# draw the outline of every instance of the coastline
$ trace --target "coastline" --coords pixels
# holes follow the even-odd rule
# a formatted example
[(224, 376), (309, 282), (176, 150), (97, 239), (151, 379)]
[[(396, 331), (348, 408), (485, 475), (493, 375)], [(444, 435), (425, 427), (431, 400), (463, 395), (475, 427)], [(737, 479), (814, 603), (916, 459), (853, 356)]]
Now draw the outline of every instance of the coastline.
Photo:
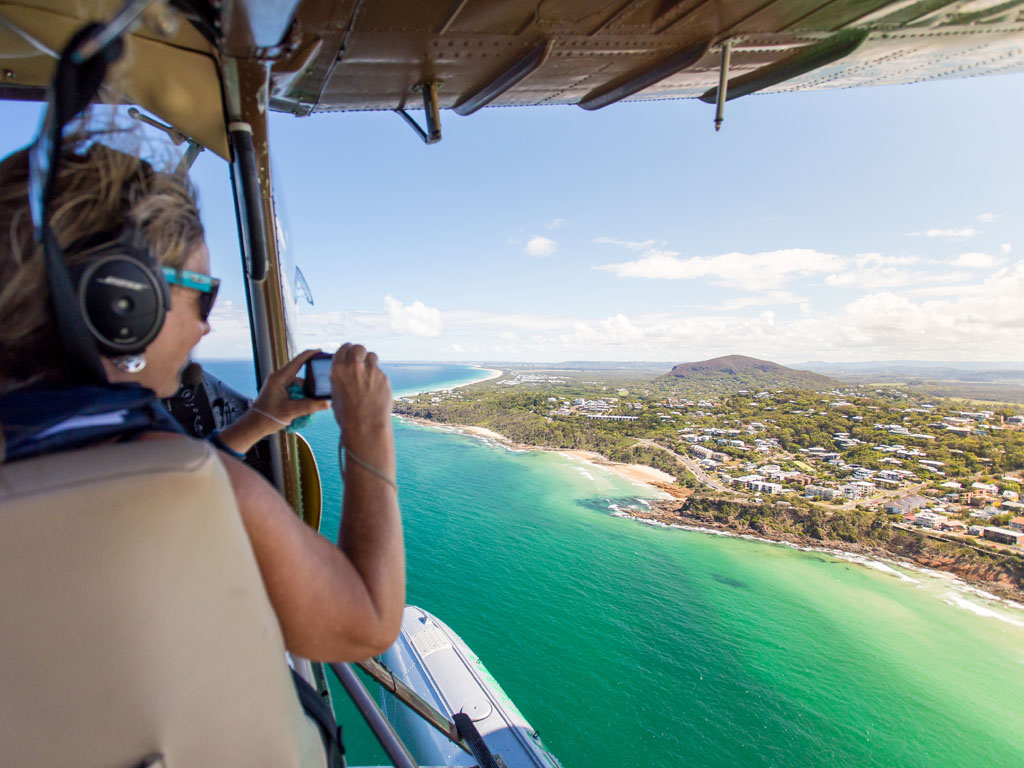
[(457, 365), (463, 365), (473, 370), (488, 374), (480, 378), (458, 384), (437, 386), (424, 389), (412, 389), (392, 393), (394, 398), (409, 397), (427, 393), (448, 391), (477, 384), (498, 378), (505, 374), (502, 370), (486, 368), (479, 366), (468, 364), (454, 364)]
[(549, 448), (516, 442), (505, 436), (487, 428), (469, 425), (443, 424), (425, 419), (408, 416), (399, 416), (400, 419), (426, 427), (447, 429), (494, 442), (512, 450), (521, 451), (535, 451), (555, 453), (586, 464), (604, 468), (627, 480), (653, 488), (675, 498), (684, 498), (689, 494), (674, 484), (674, 478), (669, 474), (645, 465), (614, 462), (595, 452), (583, 450)]
[[(621, 517), (632, 519), (640, 523), (707, 534), (738, 538), (785, 546), (802, 551), (825, 553), (875, 570), (892, 571), (892, 566), (920, 573), (950, 579), (953, 584), (983, 599), (992, 601), (1014, 610), (1024, 611), (1024, 590), (1014, 585), (970, 578), (949, 568), (932, 558), (925, 562), (914, 561), (899, 553), (881, 547), (864, 544), (829, 540), (812, 540), (807, 537), (786, 534), (766, 535), (752, 529), (718, 523), (682, 514), (668, 503), (655, 501), (650, 509), (616, 513)], [(894, 575), (908, 579), (897, 571)]]
[[(504, 370), (485, 368), (473, 365), (471, 368), (487, 373), (488, 375), (483, 378), (461, 384), (456, 385), (450, 389), (455, 389), (473, 385), (498, 378), (504, 374)], [(427, 390), (430, 391), (437, 391), (435, 390)]]
[(932, 574), (940, 573), (984, 599), (995, 601), (1012, 609), (1024, 611), (1024, 588), (1011, 583), (990, 581), (959, 572), (936, 558), (927, 558), (926, 562), (912, 561), (902, 554), (881, 547), (853, 542), (812, 540), (806, 537), (780, 533), (769, 534), (684, 514), (679, 504), (692, 494), (675, 484), (670, 475), (645, 465), (613, 462), (594, 451), (557, 449), (520, 443), (492, 430), (478, 426), (441, 423), (417, 417), (398, 415), (399, 419), (421, 426), (455, 432), (493, 442), (511, 450), (549, 452), (609, 470), (630, 481), (661, 491), (667, 498), (653, 499), (648, 509), (616, 512), (616, 516), (631, 519), (643, 524), (656, 525), (712, 535), (722, 535), (787, 546), (804, 551), (814, 551), (832, 555), (866, 567), (876, 567), (875, 562), (891, 570), (891, 566)]

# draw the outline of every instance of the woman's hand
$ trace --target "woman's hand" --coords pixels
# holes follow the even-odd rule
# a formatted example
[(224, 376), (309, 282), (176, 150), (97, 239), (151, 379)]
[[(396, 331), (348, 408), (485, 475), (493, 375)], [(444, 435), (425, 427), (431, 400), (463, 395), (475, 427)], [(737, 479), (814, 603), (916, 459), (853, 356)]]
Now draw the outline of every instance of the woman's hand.
[(271, 434), (284, 426), (265, 417), (269, 416), (289, 424), (296, 419), (327, 408), (327, 401), (306, 398), (292, 399), (287, 390), (291, 384), (302, 384), (304, 380), (298, 374), (309, 359), (321, 351), (317, 349), (310, 349), (301, 353), (285, 365), (268, 376), (252, 406), (254, 410), (263, 411), (265, 421), (271, 421), (275, 428), (270, 429), (266, 434)]
[(364, 346), (346, 343), (334, 354), (330, 377), (332, 388), (331, 404), (346, 446), (354, 447), (384, 432), (390, 432), (393, 403), (390, 386), (386, 376), (379, 367), (377, 355), (366, 350)]
[(251, 408), (238, 421), (219, 431), (219, 437), (227, 446), (240, 453), (246, 453), (261, 439), (275, 433), (298, 418), (327, 408), (329, 404), (325, 400), (307, 399), (292, 399), (287, 390), (290, 385), (304, 382), (299, 374), (307, 360), (320, 351), (315, 349), (304, 351), (279, 369), (268, 376)]

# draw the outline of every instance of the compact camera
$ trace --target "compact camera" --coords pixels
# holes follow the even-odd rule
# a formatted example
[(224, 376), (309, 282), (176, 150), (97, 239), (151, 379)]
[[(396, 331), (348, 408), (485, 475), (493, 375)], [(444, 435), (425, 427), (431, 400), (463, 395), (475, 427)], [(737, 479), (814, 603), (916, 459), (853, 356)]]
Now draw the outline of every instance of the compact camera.
[(331, 387), (330, 376), (333, 354), (321, 352), (306, 361), (305, 367), (303, 389), (307, 397), (315, 399), (331, 399)]

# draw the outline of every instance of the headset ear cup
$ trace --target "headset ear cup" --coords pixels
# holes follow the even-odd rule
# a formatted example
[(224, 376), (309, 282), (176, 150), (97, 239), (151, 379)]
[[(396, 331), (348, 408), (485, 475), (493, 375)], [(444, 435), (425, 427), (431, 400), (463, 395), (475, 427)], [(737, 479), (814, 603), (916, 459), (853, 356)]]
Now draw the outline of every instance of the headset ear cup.
[(127, 227), (117, 232), (94, 233), (73, 243), (66, 252), (89, 256), (84, 262), (69, 269), (78, 301), (78, 309), (101, 352), (109, 356), (131, 355), (143, 352), (161, 330), (170, 304), (169, 286), (165, 277), (150, 253), (140, 232), (135, 227)]
[(148, 267), (141, 259), (126, 255), (120, 250), (90, 262), (83, 268), (78, 280), (77, 293), (79, 308), (87, 326), (105, 355), (136, 354), (143, 351), (161, 330), (168, 307), (169, 290), (162, 274)]

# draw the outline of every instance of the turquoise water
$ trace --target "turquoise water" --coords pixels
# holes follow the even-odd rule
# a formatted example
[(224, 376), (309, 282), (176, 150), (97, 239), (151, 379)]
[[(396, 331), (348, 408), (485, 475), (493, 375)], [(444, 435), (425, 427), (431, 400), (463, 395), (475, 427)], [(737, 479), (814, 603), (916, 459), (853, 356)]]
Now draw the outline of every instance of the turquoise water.
[[(396, 427), (400, 487), (408, 553), (409, 601), (436, 613), (469, 643), (567, 768), (590, 766), (1020, 766), (1024, 752), (1024, 716), (1019, 697), (1024, 678), (1024, 612), (985, 601), (940, 575), (859, 565), (830, 554), (800, 551), (760, 542), (650, 526), (610, 515), (612, 503), (627, 504), (650, 493), (606, 471), (550, 453), (516, 453), (464, 436), (397, 422)], [(320, 414), (306, 433), (320, 461), (326, 499), (337, 499), (336, 427), (328, 414)], [(349, 729), (350, 765), (382, 762), (364, 735)], [(442, 365), (434, 372), (445, 385), (480, 376), (479, 371)], [(395, 391), (407, 391), (405, 378), (425, 372), (390, 368)], [(325, 506), (325, 529), (337, 529), (337, 501)], [(408, 385), (425, 387), (423, 376)]]

